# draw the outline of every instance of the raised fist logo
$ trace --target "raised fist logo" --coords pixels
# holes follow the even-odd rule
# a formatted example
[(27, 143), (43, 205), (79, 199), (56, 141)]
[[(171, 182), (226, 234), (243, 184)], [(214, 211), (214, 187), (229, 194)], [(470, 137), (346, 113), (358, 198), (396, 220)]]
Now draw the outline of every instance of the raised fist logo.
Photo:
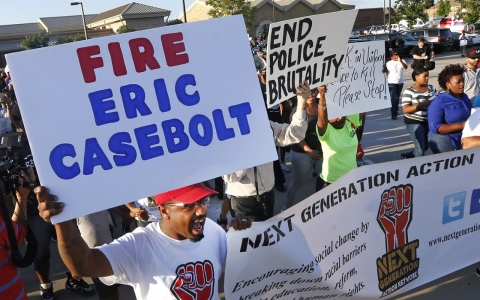
[(214, 291), (214, 269), (212, 263), (207, 260), (203, 262), (189, 263), (179, 266), (176, 271), (177, 276), (173, 282), (170, 289), (177, 299), (186, 300), (208, 300), (212, 298)]
[(381, 201), (378, 213), (377, 220), (385, 234), (386, 244), (386, 249), (387, 253), (397, 248), (403, 247), (408, 241), (408, 237), (407, 230), (412, 219), (412, 210), (413, 186), (410, 184), (393, 187), (384, 191), (381, 197)]

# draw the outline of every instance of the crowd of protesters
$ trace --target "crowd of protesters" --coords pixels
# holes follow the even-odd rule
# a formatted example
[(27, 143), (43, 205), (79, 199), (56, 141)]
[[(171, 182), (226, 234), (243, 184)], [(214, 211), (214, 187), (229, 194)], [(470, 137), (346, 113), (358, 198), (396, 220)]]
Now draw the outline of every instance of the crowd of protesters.
[[(141, 199), (125, 199), (125, 205), (54, 225), (50, 223), (50, 217), (61, 213), (63, 205), (46, 187), (39, 186), (31, 154), (27, 151), (22, 153), (29, 174), (23, 172), (19, 182), (28, 182), (36, 190), (24, 188), (22, 184), (6, 198), (11, 210), (10, 214), (15, 234), (15, 243), (20, 244), (28, 229), (35, 234), (38, 245), (37, 255), (33, 264), (39, 281), (42, 300), (55, 299), (54, 291), (50, 276), (50, 240), (56, 241), (63, 261), (69, 270), (65, 288), (87, 296), (96, 291), (100, 299), (119, 299), (118, 287), (123, 284), (132, 286), (138, 299), (150, 299), (154, 294), (163, 298), (182, 298), (182, 293), (197, 294), (201, 290), (193, 288), (185, 290), (185, 282), (175, 275), (178, 267), (191, 262), (199, 262), (213, 274), (213, 287), (217, 288), (220, 276), (225, 269), (227, 219), (230, 213), (232, 228), (242, 230), (251, 226), (252, 221), (263, 221), (272, 217), (276, 206), (274, 189), (287, 195), (284, 210), (300, 202), (298, 195), (299, 189), (309, 189), (308, 195), (321, 190), (358, 166), (357, 160), (365, 121), (364, 113), (329, 119), (326, 97), (328, 87), (311, 88), (306, 81), (297, 87), (297, 96), (267, 110), (272, 130), (272, 137), (279, 153), (279, 160), (217, 177), (213, 188), (201, 183)], [(414, 49), (413, 84), (404, 87), (403, 70), (408, 68), (398, 49), (393, 49), (385, 66), (392, 101), (391, 118), (397, 120), (400, 103), (406, 128), (412, 139), (414, 150), (400, 155), (401, 159), (423, 156), (428, 149), (438, 153), (480, 146), (479, 117), (470, 117), (472, 107), (480, 106), (480, 73), (477, 67), (480, 56), (480, 49), (465, 49), (466, 63), (449, 65), (440, 72), (437, 86), (429, 82), (429, 72), (434, 66), (432, 49), (425, 48), (420, 38), (418, 47)], [(7, 251), (12, 248), (5, 224), (11, 220), (0, 216), (0, 268), (2, 275), (0, 281), (0, 299), (28, 299), (17, 269), (10, 260)], [(10, 118), (10, 131), (26, 134), (15, 95), (13, 82), (9, 73), (2, 73), (0, 81), (1, 118)], [(206, 218), (208, 201), (215, 196), (222, 200), (222, 209), (216, 223)], [(266, 40), (260, 37), (250, 40), (253, 55), (266, 60)], [(266, 107), (265, 90), (266, 76), (264, 70), (258, 69), (258, 77)], [(115, 216), (120, 217), (123, 237), (113, 239), (113, 228), (117, 226)], [(285, 182), (284, 172), (292, 172), (293, 177), (288, 189), (284, 187)], [(310, 175), (316, 176), (316, 186), (305, 186)], [(291, 166), (286, 166), (284, 156), (290, 150)], [(159, 260), (139, 260), (138, 257), (160, 256)], [(92, 278), (95, 289), (84, 281), (83, 276)], [(137, 228), (131, 233), (130, 226), (135, 219)], [(150, 284), (151, 278), (162, 278), (155, 284)], [(480, 277), (480, 266), (476, 272)]]

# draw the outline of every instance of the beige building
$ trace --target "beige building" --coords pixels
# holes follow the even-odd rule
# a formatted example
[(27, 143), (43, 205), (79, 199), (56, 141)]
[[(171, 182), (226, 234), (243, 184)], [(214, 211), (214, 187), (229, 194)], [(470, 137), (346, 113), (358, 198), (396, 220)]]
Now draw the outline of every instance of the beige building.
[(87, 27), (94, 30), (105, 29), (110, 29), (116, 32), (118, 28), (124, 25), (138, 30), (164, 26), (166, 25), (165, 18), (170, 16), (170, 11), (159, 8), (133, 2), (96, 15), (88, 21)]
[[(450, 13), (448, 14), (448, 18), (449, 17), (455, 17), (456, 13), (457, 12), (461, 10), (461, 4), (457, 1), (452, 0), (448, 0), (446, 1), (450, 1)], [(439, 16), (437, 12), (438, 8), (438, 1), (436, 1), (436, 3), (430, 8), (426, 10), (427, 15), (428, 13), (428, 18), (430, 19), (438, 17), (447, 17), (447, 16)]]
[[(268, 31), (268, 27), (270, 23), (311, 15), (333, 12), (355, 8), (356, 6), (335, 0), (248, 0), (256, 9), (252, 26), (249, 31), (250, 36), (257, 36)], [(197, 0), (186, 10), (187, 22), (191, 22), (209, 19), (211, 18), (208, 14), (210, 7), (205, 4), (206, 0)], [(183, 21), (184, 19), (183, 15), (179, 18)]]
[[(58, 37), (73, 36), (80, 34), (84, 34), (83, 20), (81, 15), (75, 15), (71, 16), (45, 17), (38, 18), (38, 22), (30, 23), (6, 25), (0, 25), (0, 67), (6, 66), (4, 55), (9, 53), (21, 51), (25, 50), (21, 43), (27, 36), (33, 36), (39, 34), (44, 34), (49, 37), (48, 46), (55, 45)], [(137, 30), (159, 27), (166, 25), (166, 19), (170, 14), (171, 11), (134, 2), (132, 2), (108, 11), (97, 14), (89, 14), (85, 15), (85, 19), (87, 30), (87, 34), (89, 38), (96, 38), (115, 34), (117, 29), (124, 24)]]

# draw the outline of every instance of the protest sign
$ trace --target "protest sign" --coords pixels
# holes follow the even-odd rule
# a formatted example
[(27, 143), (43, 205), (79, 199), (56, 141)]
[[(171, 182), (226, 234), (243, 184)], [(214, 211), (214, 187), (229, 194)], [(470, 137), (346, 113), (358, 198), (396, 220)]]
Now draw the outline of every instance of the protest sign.
[[(41, 182), (66, 203), (63, 213), (52, 220), (59, 222), (232, 172), (275, 160), (277, 156), (248, 41), (242, 15), (147, 30), (15, 53), (6, 56), (15, 85), (19, 103)], [(41, 76), (31, 70), (42, 70), (47, 76)], [(44, 95), (40, 102), (37, 95)]]
[[(346, 11), (304, 17), (271, 24), (269, 28), (267, 55), (267, 70), (266, 74), (267, 84), (267, 106), (271, 107), (290, 98), (295, 95), (297, 86), (306, 79), (312, 88), (331, 82), (340, 78), (341, 72), (340, 68), (348, 41), (358, 10), (348, 10)], [(341, 19), (341, 24), (337, 21)]]
[(348, 44), (345, 56), (342, 62), (342, 74), (339, 80), (333, 82), (327, 85), (328, 91), (326, 94), (326, 98), (328, 109), (328, 115), (329, 119), (370, 111), (387, 108), (391, 106), (387, 77), (382, 71), (385, 59), (385, 46), (384, 41), (374, 41), (368, 42)]
[(298, 300), (315, 299), (377, 299), (395, 296), (479, 261), (478, 242), (480, 235), (480, 224), (478, 218), (480, 211), (480, 184), (474, 175), (480, 166), (480, 148), (476, 148), (399, 161), (365, 166), (353, 170), (332, 184), (296, 205), (265, 222), (253, 224), (250, 229), (243, 231), (231, 231), (227, 234), (228, 246), (225, 286), (226, 299), (294, 299)]

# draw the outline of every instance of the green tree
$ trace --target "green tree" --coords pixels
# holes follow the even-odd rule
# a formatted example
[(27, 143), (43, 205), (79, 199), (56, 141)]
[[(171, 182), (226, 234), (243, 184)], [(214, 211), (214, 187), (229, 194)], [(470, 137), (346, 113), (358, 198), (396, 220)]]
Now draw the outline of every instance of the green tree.
[(49, 39), (50, 38), (42, 33), (34, 36), (27, 36), (21, 43), (21, 44), (24, 48), (28, 50), (30, 49), (34, 49), (48, 46)]
[[(464, 23), (469, 24), (474, 24), (478, 21), (480, 20), (480, 0), (462, 0), (464, 1), (460, 1), (461, 5), (460, 10), (458, 13), (459, 17), (463, 18), (464, 19)], [(461, 12), (464, 8), (466, 10), (465, 12)]]
[(396, 17), (397, 21), (403, 19), (407, 20), (410, 27), (412, 24), (416, 24), (416, 19), (419, 18), (424, 20), (428, 18), (426, 10), (434, 5), (434, 0), (397, 0), (394, 6), (396, 13)]
[(116, 34), (120, 34), (136, 31), (134, 28), (126, 26), (127, 25), (123, 25), (121, 26), (117, 29)]
[(252, 24), (255, 11), (255, 8), (251, 6), (250, 2), (246, 0), (207, 0), (206, 4), (211, 7), (210, 11), (208, 13), (212, 18), (216, 18), (234, 15), (242, 14), (244, 18), (247, 30), (249, 32)]
[(171, 25), (182, 24), (183, 22), (179, 19), (175, 19), (171, 20), (167, 22), (167, 26)]
[(80, 41), (85, 40), (85, 35), (80, 33), (79, 33), (73, 37), (73, 41)]
[(65, 37), (61, 36), (57, 36), (57, 44), (61, 44), (70, 43), (74, 41), (73, 37), (71, 36), (67, 36)]
[(447, 17), (450, 12), (450, 2), (447, 0), (439, 0), (438, 3), (437, 15), (440, 16)]

